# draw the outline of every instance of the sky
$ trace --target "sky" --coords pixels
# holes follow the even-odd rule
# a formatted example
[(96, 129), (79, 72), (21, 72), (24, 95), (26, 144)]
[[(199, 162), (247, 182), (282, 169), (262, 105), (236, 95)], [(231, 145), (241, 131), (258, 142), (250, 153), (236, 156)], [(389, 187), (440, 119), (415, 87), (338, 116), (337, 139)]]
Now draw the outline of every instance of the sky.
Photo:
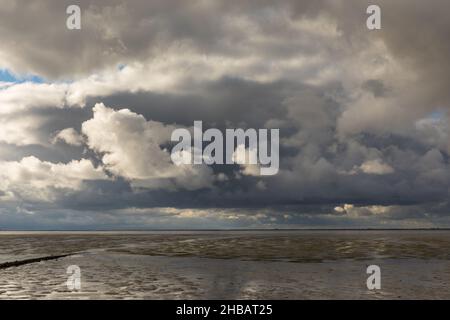
[[(449, 115), (450, 101), (450, 3), (446, 0), (282, 0), (278, 1), (220, 0), (207, 1), (143, 0), (38, 0), (0, 0), (0, 211), (0, 229), (112, 229), (305, 228), (413, 228), (450, 227)], [(171, 133), (176, 128), (191, 128), (196, 120), (202, 120), (204, 128), (276, 128), (280, 130), (280, 171), (274, 176), (260, 176), (240, 165), (175, 165), (170, 159)], [(367, 30), (366, 10), (370, 3), (381, 7), (381, 30)], [(81, 30), (68, 30), (66, 8), (73, 3), (81, 7)]]

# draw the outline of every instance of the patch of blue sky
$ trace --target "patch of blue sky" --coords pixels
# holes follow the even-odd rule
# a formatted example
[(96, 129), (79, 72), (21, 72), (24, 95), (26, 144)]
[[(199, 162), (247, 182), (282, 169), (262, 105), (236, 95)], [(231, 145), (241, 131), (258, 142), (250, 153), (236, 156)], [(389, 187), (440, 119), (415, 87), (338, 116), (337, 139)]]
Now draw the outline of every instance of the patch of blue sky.
[(433, 111), (433, 112), (429, 114), (429, 118), (436, 120), (438, 120), (446, 117), (446, 115), (445, 111), (441, 110), (437, 110), (439, 111)]
[(0, 69), (0, 82), (19, 83), (27, 82), (40, 83), (44, 83), (45, 81), (43, 78), (35, 75), (28, 74), (24, 75), (20, 75), (13, 73), (6, 69)]

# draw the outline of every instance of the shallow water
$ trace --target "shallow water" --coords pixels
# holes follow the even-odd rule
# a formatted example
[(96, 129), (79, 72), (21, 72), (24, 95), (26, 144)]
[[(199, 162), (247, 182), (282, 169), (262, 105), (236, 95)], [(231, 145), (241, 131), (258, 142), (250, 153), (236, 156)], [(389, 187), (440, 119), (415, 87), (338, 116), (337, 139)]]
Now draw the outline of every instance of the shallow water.
[[(39, 257), (67, 254), (71, 256), (55, 260), (38, 262), (0, 270), (0, 298), (69, 299), (274, 299), (379, 299), (387, 298), (426, 299), (450, 298), (450, 231), (257, 231), (224, 232), (166, 232), (28, 233), (0, 232), (0, 263)], [(372, 264), (380, 265), (382, 272), (382, 290), (371, 291), (366, 288), (366, 267)], [(68, 291), (66, 270), (69, 265), (78, 265), (81, 269), (81, 291)]]

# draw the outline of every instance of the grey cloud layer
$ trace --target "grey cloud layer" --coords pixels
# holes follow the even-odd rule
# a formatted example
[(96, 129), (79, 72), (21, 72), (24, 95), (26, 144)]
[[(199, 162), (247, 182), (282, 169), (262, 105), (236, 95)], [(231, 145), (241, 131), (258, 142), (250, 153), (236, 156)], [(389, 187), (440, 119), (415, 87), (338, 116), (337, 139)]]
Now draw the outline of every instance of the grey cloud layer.
[[(2, 1), (0, 12), (0, 67), (44, 77), (53, 84), (2, 84), (0, 91), (0, 167), (4, 168), (0, 185), (0, 220), (9, 225), (27, 224), (24, 215), (38, 225), (59, 209), (65, 215), (54, 224), (86, 226), (79, 218), (87, 217), (88, 224), (135, 225), (140, 221), (146, 225), (170, 226), (204, 224), (210, 226), (393, 225), (447, 225), (450, 180), (448, 131), (450, 99), (448, 88), (450, 84), (449, 5), (446, 1), (377, 1), (382, 9), (382, 30), (369, 32), (365, 27), (367, 1), (175, 1), (78, 1), (83, 11), (81, 31), (68, 31), (65, 27), (65, 8), (71, 1)], [(171, 129), (180, 126), (191, 127), (194, 120), (203, 120), (205, 127), (233, 127), (280, 128), (281, 148), (279, 174), (273, 177), (244, 176), (238, 166), (207, 166), (178, 168), (171, 164), (168, 150)]]

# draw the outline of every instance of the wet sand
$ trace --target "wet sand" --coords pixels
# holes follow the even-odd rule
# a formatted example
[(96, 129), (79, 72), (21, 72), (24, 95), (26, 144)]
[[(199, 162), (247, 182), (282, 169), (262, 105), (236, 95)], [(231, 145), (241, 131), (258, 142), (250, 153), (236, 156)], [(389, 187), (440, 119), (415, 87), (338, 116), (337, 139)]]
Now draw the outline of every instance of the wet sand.
[[(0, 299), (387, 299), (450, 299), (450, 231), (287, 231), (283, 232), (192, 232), (114, 233), (41, 233), (9, 234), (0, 232), (0, 263), (58, 255), (69, 255), (58, 259), (46, 260), (0, 269)], [(380, 265), (382, 272), (382, 290), (371, 291), (366, 288), (366, 267), (372, 264)], [(81, 269), (81, 291), (68, 291), (66, 270), (69, 265), (78, 265)]]

